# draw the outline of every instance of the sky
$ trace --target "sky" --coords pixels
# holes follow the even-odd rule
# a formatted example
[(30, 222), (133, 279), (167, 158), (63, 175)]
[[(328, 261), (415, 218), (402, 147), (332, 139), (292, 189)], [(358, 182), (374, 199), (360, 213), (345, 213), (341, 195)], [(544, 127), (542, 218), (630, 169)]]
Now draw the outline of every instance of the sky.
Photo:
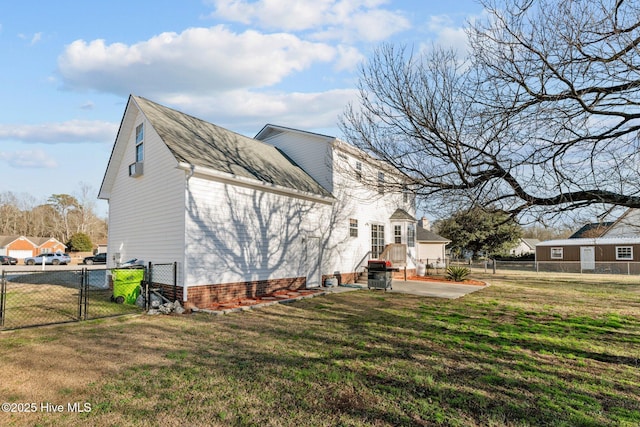
[(0, 104), (0, 198), (9, 192), (35, 205), (46, 202), (52, 194), (69, 194), (94, 203), (97, 214), (107, 217), (107, 202), (96, 200), (129, 94), (139, 95), (253, 138), (266, 123), (270, 123), (340, 137), (337, 124), (348, 103), (357, 101), (358, 68), (382, 42), (421, 48), (435, 44), (465, 50), (464, 25), (482, 14), (482, 7), (473, 0), (438, 1), (434, 0), (170, 0), (7, 0), (0, 2)]

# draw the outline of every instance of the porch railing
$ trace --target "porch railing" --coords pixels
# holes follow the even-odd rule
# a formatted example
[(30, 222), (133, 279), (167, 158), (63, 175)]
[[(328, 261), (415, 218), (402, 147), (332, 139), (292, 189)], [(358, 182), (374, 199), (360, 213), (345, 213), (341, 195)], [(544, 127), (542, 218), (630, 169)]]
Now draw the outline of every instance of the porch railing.
[(391, 261), (392, 265), (398, 267), (402, 267), (407, 265), (407, 244), (388, 244), (380, 255), (379, 259), (387, 261)]

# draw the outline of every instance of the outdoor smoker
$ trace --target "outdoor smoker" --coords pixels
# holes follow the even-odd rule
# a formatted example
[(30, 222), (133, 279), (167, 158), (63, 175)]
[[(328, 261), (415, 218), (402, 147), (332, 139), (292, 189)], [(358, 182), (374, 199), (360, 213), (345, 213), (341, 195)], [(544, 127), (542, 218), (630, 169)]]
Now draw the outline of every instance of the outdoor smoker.
[(391, 261), (379, 260), (368, 260), (368, 289), (392, 289), (392, 280), (393, 272), (400, 270), (393, 267)]

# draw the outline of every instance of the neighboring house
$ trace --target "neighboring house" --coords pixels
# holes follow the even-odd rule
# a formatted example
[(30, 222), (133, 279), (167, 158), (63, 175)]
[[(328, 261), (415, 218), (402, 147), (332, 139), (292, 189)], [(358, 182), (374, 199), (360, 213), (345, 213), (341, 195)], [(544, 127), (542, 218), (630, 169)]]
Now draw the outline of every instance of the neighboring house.
[(434, 266), (440, 266), (446, 262), (446, 245), (450, 243), (451, 241), (419, 225), (417, 226), (417, 242), (418, 246), (417, 253), (417, 258), (419, 262)]
[(622, 271), (637, 273), (640, 268), (640, 237), (630, 238), (573, 238), (557, 240), (544, 241), (536, 245), (536, 263), (555, 264), (566, 264), (569, 272), (573, 266), (573, 272), (585, 271), (600, 269), (616, 269)]
[(570, 239), (579, 238), (596, 238), (600, 237), (613, 238), (621, 238), (640, 237), (640, 209), (629, 208), (618, 219), (614, 221), (590, 223), (586, 224), (569, 237)]
[(537, 239), (527, 238), (520, 238), (517, 246), (510, 251), (511, 255), (516, 256), (521, 256), (535, 253), (535, 249), (537, 244), (541, 241)]
[(0, 255), (7, 255), (19, 259), (35, 256), (44, 253), (51, 253), (64, 252), (68, 247), (54, 238), (41, 237), (21, 236), (13, 235), (15, 236), (0, 236)]
[(591, 223), (583, 225), (580, 229), (575, 232), (569, 237), (570, 239), (587, 238), (592, 238), (603, 237), (614, 223), (615, 222), (599, 222), (595, 223)]
[(640, 209), (631, 209), (633, 208), (627, 210), (614, 222), (610, 224), (602, 235), (602, 237), (612, 238), (623, 237), (640, 237)]
[(95, 251), (96, 254), (103, 253), (107, 253), (108, 246), (107, 242), (101, 242), (96, 245), (97, 247), (97, 249)]
[(7, 255), (19, 259), (33, 256), (37, 254), (37, 244), (25, 236), (20, 236), (15, 235), (11, 236), (0, 236), (0, 255)]
[(64, 253), (68, 247), (66, 245), (54, 238), (32, 237), (28, 238), (33, 241), (37, 246), (37, 254), (50, 253)]
[(205, 306), (210, 303), (264, 294), (278, 290), (320, 286), (326, 277), (336, 275), (344, 282), (351, 282), (369, 258), (389, 256), (389, 242), (401, 241), (395, 248), (404, 248), (404, 263), (408, 269), (415, 268), (410, 259), (415, 253), (415, 212), (413, 194), (372, 189), (360, 184), (355, 174), (350, 177), (337, 172), (346, 166), (359, 169), (361, 174), (376, 174), (383, 182), (389, 172), (372, 161), (368, 162), (360, 151), (332, 137), (269, 125), (252, 139), (136, 96), (130, 95), (99, 193), (99, 198), (109, 201), (108, 268), (132, 258), (155, 263), (177, 262), (178, 293), (186, 305)]

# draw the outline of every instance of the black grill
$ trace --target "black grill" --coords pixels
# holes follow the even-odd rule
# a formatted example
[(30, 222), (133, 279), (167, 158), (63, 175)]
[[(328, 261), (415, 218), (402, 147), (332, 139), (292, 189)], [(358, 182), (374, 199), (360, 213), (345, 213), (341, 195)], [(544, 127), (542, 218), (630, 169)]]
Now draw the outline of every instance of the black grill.
[(368, 289), (392, 289), (392, 276), (394, 271), (398, 271), (398, 269), (392, 266), (391, 262), (383, 260), (370, 260), (368, 263)]

